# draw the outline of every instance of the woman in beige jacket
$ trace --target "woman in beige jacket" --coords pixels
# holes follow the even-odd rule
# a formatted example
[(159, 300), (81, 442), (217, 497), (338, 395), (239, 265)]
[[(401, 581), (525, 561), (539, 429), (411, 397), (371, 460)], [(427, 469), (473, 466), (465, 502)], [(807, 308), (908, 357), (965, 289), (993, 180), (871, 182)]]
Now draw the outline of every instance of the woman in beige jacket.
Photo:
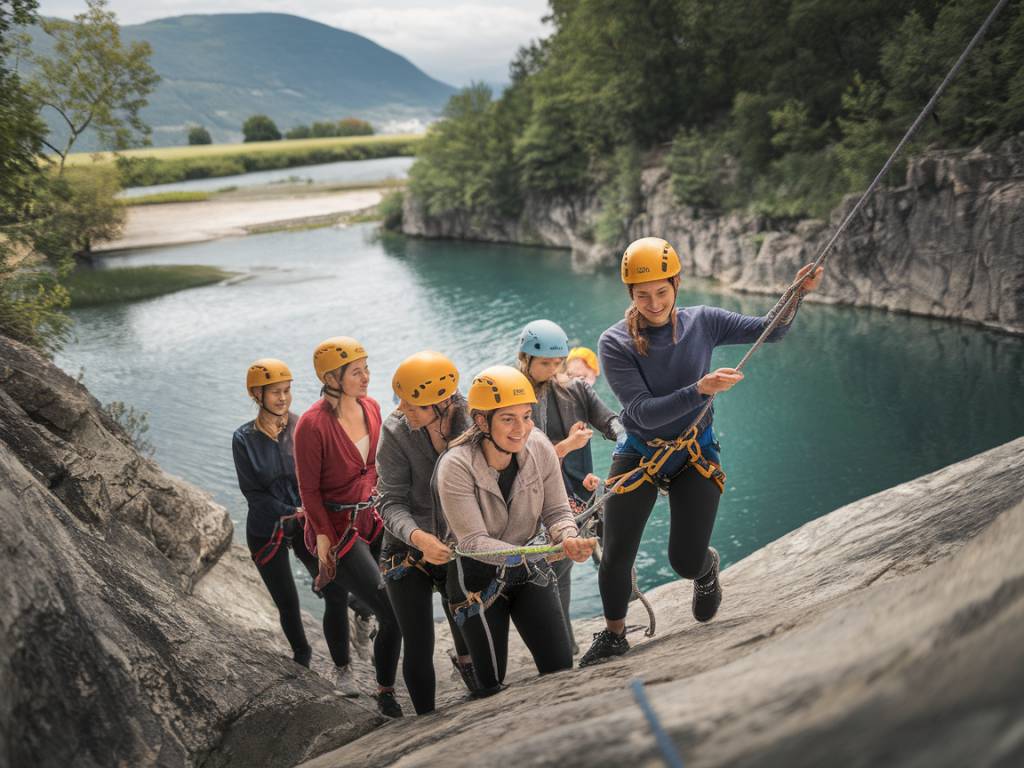
[(580, 563), (589, 557), (595, 544), (594, 539), (581, 539), (568, 504), (559, 461), (551, 443), (541, 431), (533, 429), (532, 406), (536, 401), (532, 386), (523, 374), (509, 366), (492, 366), (474, 378), (468, 394), (472, 425), (437, 462), (436, 488), (439, 501), (460, 553), (458, 568), (450, 570), (446, 589), (482, 687), (490, 692), (498, 692), (506, 673), (509, 621), (514, 622), (541, 674), (572, 668), (571, 644), (562, 614), (555, 581), (546, 562), (526, 563), (520, 556), (489, 554), (525, 546), (543, 523), (550, 543), (561, 544), (565, 555)]

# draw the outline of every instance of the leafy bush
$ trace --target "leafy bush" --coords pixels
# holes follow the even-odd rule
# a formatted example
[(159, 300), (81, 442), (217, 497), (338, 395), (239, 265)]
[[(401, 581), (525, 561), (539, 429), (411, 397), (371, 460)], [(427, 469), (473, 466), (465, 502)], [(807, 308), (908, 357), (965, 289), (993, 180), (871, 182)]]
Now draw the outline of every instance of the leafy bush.
[(298, 125), (288, 130), (285, 135), (285, 138), (291, 140), (310, 138), (312, 134), (309, 126), (305, 125)]
[(148, 412), (134, 409), (134, 406), (128, 405), (121, 401), (113, 401), (103, 407), (105, 412), (122, 428), (132, 444), (139, 453), (150, 458), (155, 455), (155, 446), (145, 437), (145, 433), (149, 431)]
[(207, 129), (202, 126), (192, 126), (188, 132), (188, 145), (207, 145), (212, 143), (211, 137)]
[(384, 196), (378, 206), (378, 211), (382, 218), (382, 224), (385, 229), (396, 231), (400, 231), (402, 227), (404, 194), (401, 190), (394, 190)]
[(374, 130), (371, 124), (367, 121), (352, 117), (341, 119), (337, 124), (337, 136), (351, 136), (374, 135)]
[(281, 134), (273, 120), (265, 115), (253, 115), (243, 123), (242, 130), (244, 137), (244, 142), (276, 141), (281, 139)]

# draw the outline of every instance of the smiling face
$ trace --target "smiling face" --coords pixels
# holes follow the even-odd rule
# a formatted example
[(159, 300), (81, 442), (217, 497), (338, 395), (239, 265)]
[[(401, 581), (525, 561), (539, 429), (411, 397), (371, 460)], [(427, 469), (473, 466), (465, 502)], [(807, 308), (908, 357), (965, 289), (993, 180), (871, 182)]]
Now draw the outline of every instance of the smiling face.
[(258, 401), (262, 398), (263, 407), (278, 416), (283, 416), (287, 414), (292, 403), (291, 382), (287, 381), (259, 387), (252, 388), (254, 398)]
[(676, 287), (671, 280), (661, 280), (659, 281), (646, 282), (633, 285), (630, 292), (634, 303), (640, 313), (651, 326), (661, 326), (668, 322), (675, 305), (676, 293)]
[(539, 384), (543, 383), (551, 379), (559, 370), (565, 358), (561, 357), (550, 358), (546, 357), (531, 357), (527, 372), (529, 377), (534, 383)]
[[(523, 447), (533, 427), (532, 408), (530, 404), (524, 404), (497, 409), (492, 414), (489, 431), (492, 439), (499, 448), (511, 453), (518, 453)], [(488, 431), (486, 416), (477, 413), (476, 417), (478, 426), (484, 431)]]

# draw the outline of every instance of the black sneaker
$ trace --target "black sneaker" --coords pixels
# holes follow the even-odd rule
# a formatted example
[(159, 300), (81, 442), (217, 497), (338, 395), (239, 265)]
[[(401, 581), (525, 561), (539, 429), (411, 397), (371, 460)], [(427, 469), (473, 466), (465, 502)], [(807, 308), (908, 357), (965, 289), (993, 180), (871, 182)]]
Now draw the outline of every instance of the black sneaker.
[(381, 691), (376, 694), (376, 699), (378, 711), (383, 715), (390, 718), (399, 718), (403, 717), (403, 712), (394, 695), (394, 691)]
[(629, 649), (629, 644), (624, 635), (618, 635), (606, 629), (593, 635), (594, 639), (590, 648), (580, 659), (579, 666), (581, 668), (595, 664), (611, 657), (625, 654)]
[(695, 619), (699, 622), (707, 622), (716, 615), (722, 599), (722, 590), (719, 578), (719, 572), (720, 556), (715, 548), (709, 547), (709, 552), (712, 558), (712, 566), (709, 572), (694, 581), (692, 608)]
[(295, 651), (293, 654), (293, 661), (309, 669), (311, 664), (312, 650), (308, 645), (305, 650)]

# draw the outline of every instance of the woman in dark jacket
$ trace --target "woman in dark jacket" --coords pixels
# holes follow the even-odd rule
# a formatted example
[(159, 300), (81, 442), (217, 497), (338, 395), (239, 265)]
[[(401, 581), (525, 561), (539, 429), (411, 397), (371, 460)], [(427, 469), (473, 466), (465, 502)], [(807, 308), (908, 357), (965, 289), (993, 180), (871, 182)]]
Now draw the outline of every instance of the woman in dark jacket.
[[(585, 380), (567, 377), (563, 371), (565, 360), (569, 353), (568, 336), (561, 327), (549, 320), (535, 320), (525, 326), (519, 337), (518, 367), (534, 387), (537, 401), (533, 408), (533, 423), (550, 439), (561, 462), (562, 472), (570, 500), (580, 504), (589, 500), (600, 482), (594, 473), (590, 442), (595, 427), (605, 438), (616, 442), (624, 431), (618, 418), (601, 400)], [(574, 654), (578, 651), (569, 616), (571, 597), (571, 559), (566, 558), (555, 563), (553, 568), (558, 580), (559, 597), (572, 642)]]
[[(317, 561), (303, 543), (302, 510), (294, 462), (294, 432), (298, 418), (290, 412), (292, 375), (287, 366), (279, 360), (267, 358), (256, 361), (249, 367), (246, 382), (247, 392), (259, 409), (256, 418), (240, 426), (233, 435), (232, 450), (239, 486), (247, 502), (246, 537), (248, 546), (260, 575), (277, 607), (281, 625), (297, 663), (309, 667), (312, 653), (303, 626), (298, 595), (288, 551), (292, 551), (315, 579), (318, 572)], [(327, 598), (324, 617), (324, 633), (333, 656), (342, 657), (339, 638), (344, 634), (337, 629), (347, 619), (346, 606)]]

